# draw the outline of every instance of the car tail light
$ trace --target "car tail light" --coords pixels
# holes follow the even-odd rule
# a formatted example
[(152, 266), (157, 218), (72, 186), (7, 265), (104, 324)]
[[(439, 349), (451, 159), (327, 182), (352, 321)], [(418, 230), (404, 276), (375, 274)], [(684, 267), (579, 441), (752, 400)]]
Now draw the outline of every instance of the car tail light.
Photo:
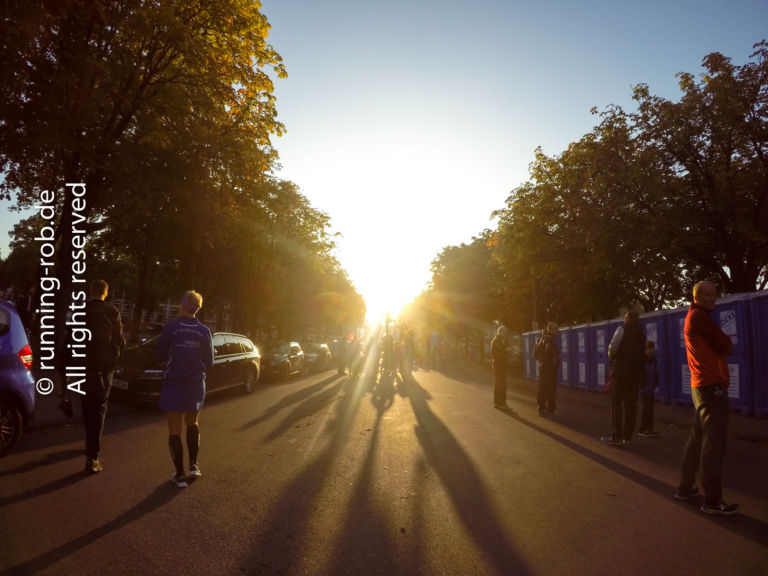
[(18, 356), (27, 369), (30, 369), (33, 362), (33, 354), (31, 349), (29, 345), (27, 344), (18, 352)]

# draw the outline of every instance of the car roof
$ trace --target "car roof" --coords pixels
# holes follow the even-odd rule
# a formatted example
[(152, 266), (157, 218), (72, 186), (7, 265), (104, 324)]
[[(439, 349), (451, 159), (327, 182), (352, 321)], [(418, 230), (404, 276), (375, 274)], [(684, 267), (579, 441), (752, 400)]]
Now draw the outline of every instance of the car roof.
[(240, 334), (228, 332), (215, 332), (211, 334), (213, 335), (211, 336), (232, 336), (249, 340), (251, 339), (248, 336)]

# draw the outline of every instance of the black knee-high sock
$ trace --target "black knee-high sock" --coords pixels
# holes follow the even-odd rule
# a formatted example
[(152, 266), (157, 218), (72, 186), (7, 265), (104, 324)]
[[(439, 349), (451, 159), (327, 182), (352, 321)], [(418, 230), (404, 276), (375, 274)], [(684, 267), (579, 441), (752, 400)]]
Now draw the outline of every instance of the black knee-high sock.
[(169, 448), (171, 457), (176, 469), (177, 474), (182, 475), (184, 474), (183, 452), (183, 448), (180, 435), (169, 435)]
[(186, 431), (187, 446), (189, 454), (190, 466), (197, 463), (197, 459), (200, 441), (199, 429), (198, 425), (193, 425), (191, 426), (187, 426)]

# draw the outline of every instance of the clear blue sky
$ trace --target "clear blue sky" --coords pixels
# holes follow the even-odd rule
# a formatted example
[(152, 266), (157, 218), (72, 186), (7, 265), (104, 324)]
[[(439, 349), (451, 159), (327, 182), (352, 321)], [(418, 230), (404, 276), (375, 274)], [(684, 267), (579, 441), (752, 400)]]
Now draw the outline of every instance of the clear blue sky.
[(263, 10), (272, 24), (270, 41), (284, 59), (290, 77), (277, 83), (278, 111), (288, 133), (276, 142), (282, 161), (281, 177), (295, 181), (316, 207), (331, 214), (334, 228), (343, 234), (338, 257), (373, 308), (396, 307), (419, 293), (430, 277), (430, 263), (444, 247), (469, 241), (487, 227), (492, 227), (491, 211), (503, 207), (508, 192), (528, 179), (528, 168), (537, 145), (550, 155), (558, 154), (599, 122), (589, 109), (617, 104), (632, 110), (631, 86), (646, 82), (653, 93), (673, 100), (679, 97), (676, 72), (700, 73), (702, 57), (717, 50), (743, 65), (756, 42), (768, 36), (768, 1), (588, 1), (416, 0), (364, 1), (263, 0)]
[[(290, 77), (276, 82), (277, 108), (288, 134), (274, 141), (282, 159), (279, 177), (294, 181), (315, 207), (330, 214), (334, 230), (340, 233), (338, 257), (375, 312), (397, 307), (417, 295), (430, 278), (430, 263), (444, 247), (465, 242), (492, 225), (490, 212), (503, 206), (509, 191), (526, 181), (535, 148), (540, 145), (546, 154), (556, 155), (598, 123), (589, 109), (617, 104), (632, 110), (631, 87), (646, 82), (654, 94), (677, 100), (676, 72), (700, 73), (702, 57), (717, 50), (740, 64), (747, 62), (753, 44), (768, 36), (768, 0), (622, 2), (615, 0), (578, 1), (448, 0), (262, 0), (262, 10), (272, 24), (270, 42), (283, 57)], [(0, 222), (3, 240), (8, 222)]]

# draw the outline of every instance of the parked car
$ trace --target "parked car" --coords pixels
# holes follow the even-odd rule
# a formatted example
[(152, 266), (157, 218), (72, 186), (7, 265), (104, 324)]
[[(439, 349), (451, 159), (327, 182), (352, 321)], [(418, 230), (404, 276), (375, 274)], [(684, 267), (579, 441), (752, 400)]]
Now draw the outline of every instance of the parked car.
[(0, 301), (0, 458), (12, 451), (21, 436), (23, 430), (33, 416), (35, 404), (35, 380), (30, 370), (33, 360), (33, 356), (24, 327), (15, 306), (9, 302)]
[(264, 377), (272, 379), (286, 379), (292, 375), (303, 372), (306, 368), (305, 357), (304, 353), (299, 343), (287, 341), (272, 341), (264, 343), (260, 346), (262, 353), (262, 364)]
[(312, 342), (301, 345), (304, 352), (304, 356), (308, 371), (319, 372), (328, 370), (331, 366), (332, 360), (332, 355), (328, 344), (324, 343), (319, 343)]
[[(214, 354), (213, 366), (206, 371), (206, 394), (241, 386), (246, 393), (251, 393), (260, 377), (261, 369), (260, 353), (252, 341), (245, 336), (237, 334), (218, 332), (212, 335)], [(127, 348), (113, 378), (113, 389), (116, 395), (146, 402), (159, 402), (164, 364), (155, 358), (159, 335), (140, 344)]]

